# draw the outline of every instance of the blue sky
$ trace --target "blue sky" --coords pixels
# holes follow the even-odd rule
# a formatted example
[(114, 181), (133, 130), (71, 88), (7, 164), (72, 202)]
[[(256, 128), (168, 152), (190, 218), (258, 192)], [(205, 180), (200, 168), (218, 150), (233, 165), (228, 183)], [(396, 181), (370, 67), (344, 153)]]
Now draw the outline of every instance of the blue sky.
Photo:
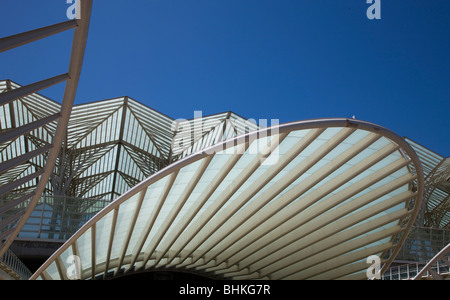
[[(129, 96), (173, 118), (194, 118), (194, 110), (202, 110), (204, 116), (230, 110), (248, 119), (279, 119), (281, 123), (314, 118), (335, 117), (351, 117), (376, 123), (414, 140), (444, 156), (450, 156), (450, 0), (381, 0), (381, 20), (369, 20), (365, 14), (370, 5), (362, 0), (94, 0), (93, 14), (83, 70), (76, 101), (82, 103), (124, 96)], [(66, 72), (72, 36), (71, 31), (0, 54), (0, 79), (9, 79), (24, 85)], [(68, 20), (65, 12), (69, 6), (65, 0), (2, 0), (0, 14), (0, 37)], [(63, 84), (41, 93), (61, 102)]]

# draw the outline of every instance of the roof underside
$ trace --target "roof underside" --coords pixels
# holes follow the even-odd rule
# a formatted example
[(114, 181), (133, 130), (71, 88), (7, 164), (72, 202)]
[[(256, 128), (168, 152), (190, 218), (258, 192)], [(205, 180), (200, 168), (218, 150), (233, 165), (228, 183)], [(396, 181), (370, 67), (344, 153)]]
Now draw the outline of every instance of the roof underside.
[(367, 256), (378, 255), (386, 259), (388, 264), (400, 247), (415, 219), (423, 190), (422, 171), (414, 152), (403, 140), (374, 125), (353, 120), (340, 119), (292, 123), (272, 129), (271, 133), (259, 131), (207, 149), (177, 162), (150, 177), (122, 196), (92, 219), (49, 259), (33, 277), (39, 279), (66, 279), (72, 275), (64, 270), (75, 269), (67, 263), (70, 256), (75, 255), (80, 258), (81, 268), (77, 275), (82, 279), (113, 276), (134, 271), (176, 268), (235, 279), (313, 279), (366, 278)]

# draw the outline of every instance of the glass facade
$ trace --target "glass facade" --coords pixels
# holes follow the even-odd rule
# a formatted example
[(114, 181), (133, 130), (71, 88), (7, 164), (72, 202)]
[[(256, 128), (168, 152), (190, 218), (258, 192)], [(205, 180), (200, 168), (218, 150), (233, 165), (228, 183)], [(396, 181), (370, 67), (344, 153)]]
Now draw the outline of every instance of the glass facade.
[(450, 243), (450, 229), (433, 228), (413, 227), (401, 251), (395, 260), (407, 262), (424, 262), (430, 260), (443, 248)]

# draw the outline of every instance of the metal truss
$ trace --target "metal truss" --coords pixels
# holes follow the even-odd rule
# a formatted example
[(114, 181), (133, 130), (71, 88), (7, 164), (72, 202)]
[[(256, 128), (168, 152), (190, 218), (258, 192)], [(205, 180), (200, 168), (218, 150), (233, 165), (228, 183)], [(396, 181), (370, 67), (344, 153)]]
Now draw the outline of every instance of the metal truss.
[(123, 97), (74, 106), (67, 130), (67, 138), (64, 142), (53, 173), (50, 178), (50, 184), (48, 193), (57, 196), (65, 196), (83, 198), (113, 200), (143, 180), (174, 162), (187, 156), (193, 152), (210, 146), (241, 133), (255, 130), (257, 126), (232, 113), (225, 113), (188, 120), (175, 120), (144, 105), (128, 97)]
[[(19, 233), (36, 206), (42, 194), (46, 190), (47, 184), (59, 155), (60, 148), (64, 140), (77, 89), (83, 61), (89, 28), (92, 5), (92, 0), (81, 0), (81, 18), (7, 37), (0, 39), (0, 53), (47, 37), (69, 29), (74, 29), (72, 50), (68, 72), (63, 74), (22, 87), (17, 86), (10, 81), (2, 82), (0, 98), (0, 210), (2, 217), (0, 221), (0, 258), (4, 255), (13, 241)], [(35, 101), (37, 92), (61, 82), (65, 82), (65, 89), (61, 105), (40, 98), (41, 101)]]
[[(425, 266), (413, 279), (414, 280), (426, 279), (430, 277), (430, 274), (433, 279), (437, 280), (450, 279), (450, 261), (449, 257), (445, 257), (450, 253), (450, 243), (445, 247), (438, 253), (436, 255), (433, 259), (428, 262)], [(439, 264), (443, 265), (443, 268), (440, 267)]]
[(445, 158), (438, 154), (424, 147), (409, 139), (405, 139), (411, 145), (418, 155), (423, 165), (425, 180), (425, 186), (424, 201), (415, 226), (422, 227), (426, 227), (450, 229), (450, 158)]
[[(175, 120), (148, 107), (128, 97), (122, 97), (74, 106), (55, 166), (44, 191), (45, 195), (54, 197), (53, 214), (57, 214), (64, 203), (63, 199), (78, 199), (78, 209), (71, 204), (71, 213), (84, 214), (84, 201), (97, 199), (102, 205), (113, 200), (143, 180), (174, 162), (183, 158), (200, 149), (206, 148), (224, 140), (246, 132), (253, 131), (258, 127), (255, 123), (230, 112), (186, 120)], [(51, 123), (44, 126), (42, 131), (29, 133), (15, 144), (15, 148), (7, 147), (3, 150), (5, 164), (9, 164), (16, 159), (18, 150), (31, 143), (42, 149), (49, 148), (56, 125)], [(60, 104), (35, 93), (17, 100), (16, 105), (21, 113), (18, 117), (19, 121), (28, 120), (26, 115), (42, 115), (44, 106), (47, 112), (60, 110)], [(43, 150), (35, 153), (35, 157), (22, 166), (0, 175), (0, 181), (7, 183), (12, 181), (27, 168), (43, 168), (46, 154)], [(6, 208), (10, 208), (21, 201), (2, 200), (5, 206), (3, 218), (14, 217)], [(14, 191), (19, 195), (35, 189), (35, 182), (29, 182)], [(20, 233), (18, 237), (26, 237), (33, 232), (42, 232), (37, 224), (26, 233)], [(0, 88), (6, 89), (7, 84), (19, 90), (19, 85), (10, 81), (0, 82)], [(41, 197), (38, 208), (49, 204)], [(10, 120), (8, 112), (4, 112), (4, 120)], [(44, 224), (46, 220), (30, 222)], [(52, 215), (51, 220), (57, 220), (58, 216)]]

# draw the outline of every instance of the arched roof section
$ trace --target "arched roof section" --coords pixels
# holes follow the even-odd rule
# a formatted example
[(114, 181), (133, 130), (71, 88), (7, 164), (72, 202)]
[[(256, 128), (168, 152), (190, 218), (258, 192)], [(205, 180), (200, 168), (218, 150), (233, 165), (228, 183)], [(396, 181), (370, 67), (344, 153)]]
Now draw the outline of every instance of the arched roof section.
[[(159, 171), (123, 195), (94, 217), (74, 235), (33, 275), (32, 279), (70, 279), (72, 275), (80, 279), (108, 278), (137, 271), (175, 268), (233, 279), (365, 279), (368, 266), (367, 258), (372, 255), (381, 256), (386, 269), (402, 245), (416, 217), (423, 196), (423, 176), (420, 163), (411, 147), (401, 138), (383, 127), (362, 121), (346, 119), (322, 119), (290, 123), (249, 133), (216, 145), (189, 156)], [(73, 264), (74, 256), (78, 257), (80, 264)]]

